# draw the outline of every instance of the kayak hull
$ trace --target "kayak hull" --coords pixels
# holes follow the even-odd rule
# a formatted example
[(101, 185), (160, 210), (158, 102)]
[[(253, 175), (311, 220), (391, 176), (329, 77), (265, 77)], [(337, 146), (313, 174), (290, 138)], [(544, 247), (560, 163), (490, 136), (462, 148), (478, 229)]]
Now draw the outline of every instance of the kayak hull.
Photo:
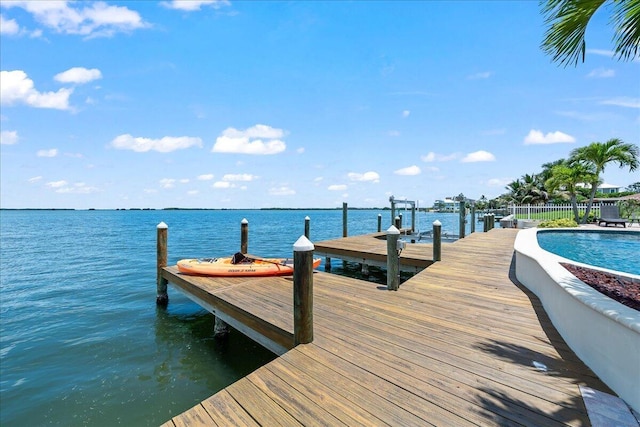
[[(293, 260), (282, 258), (268, 258), (252, 259), (251, 262), (233, 263), (231, 257), (225, 258), (209, 258), (187, 259), (180, 260), (177, 264), (178, 270), (182, 273), (193, 275), (225, 277), (254, 277), (277, 276), (293, 275)], [(318, 267), (321, 262), (321, 258), (314, 258), (313, 269)]]

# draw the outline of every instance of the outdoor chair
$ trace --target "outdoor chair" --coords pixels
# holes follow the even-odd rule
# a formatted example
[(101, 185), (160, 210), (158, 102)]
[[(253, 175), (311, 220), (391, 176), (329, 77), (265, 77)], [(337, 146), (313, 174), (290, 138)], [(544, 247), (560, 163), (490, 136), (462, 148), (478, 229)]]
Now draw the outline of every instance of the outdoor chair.
[(598, 218), (598, 225), (600, 226), (604, 223), (605, 227), (612, 223), (615, 227), (619, 224), (626, 228), (626, 220), (620, 217), (619, 209), (617, 205), (602, 205), (600, 208), (600, 218)]

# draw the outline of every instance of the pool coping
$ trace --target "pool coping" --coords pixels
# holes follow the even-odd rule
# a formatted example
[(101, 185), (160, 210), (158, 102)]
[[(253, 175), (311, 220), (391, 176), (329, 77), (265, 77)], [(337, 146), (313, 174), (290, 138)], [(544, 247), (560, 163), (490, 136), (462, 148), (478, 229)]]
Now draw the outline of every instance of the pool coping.
[[(516, 276), (520, 282), (537, 295), (555, 327), (575, 353), (610, 387), (636, 411), (640, 410), (640, 366), (637, 356), (640, 352), (640, 312), (624, 305), (600, 293), (577, 278), (562, 266), (561, 262), (587, 267), (640, 281), (640, 276), (580, 263), (551, 253), (538, 246), (537, 233), (542, 229), (530, 228), (519, 231), (514, 244), (516, 259)], [(575, 228), (553, 229), (575, 231)], [(607, 232), (606, 228), (598, 231)]]

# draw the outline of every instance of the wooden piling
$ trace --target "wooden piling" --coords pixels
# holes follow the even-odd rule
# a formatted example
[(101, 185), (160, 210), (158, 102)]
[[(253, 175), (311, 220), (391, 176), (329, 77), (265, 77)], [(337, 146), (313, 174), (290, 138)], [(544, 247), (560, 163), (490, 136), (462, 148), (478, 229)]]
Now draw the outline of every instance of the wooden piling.
[(398, 290), (399, 284), (399, 265), (398, 242), (400, 235), (399, 229), (392, 225), (387, 230), (386, 234), (387, 242), (387, 290)]
[(488, 223), (489, 219), (488, 218), (488, 214), (485, 213), (483, 216), (483, 232), (487, 232), (488, 230)]
[(229, 330), (229, 325), (217, 316), (215, 316), (214, 323), (214, 337), (217, 339), (224, 339), (228, 337), (230, 329)]
[(465, 202), (464, 200), (459, 202), (459, 238), (461, 239), (465, 237), (466, 231), (466, 209)]
[(399, 230), (402, 229), (403, 223), (403, 214), (401, 213), (400, 212), (398, 216), (399, 220), (399, 227), (397, 226), (395, 227), (399, 229)]
[(398, 216), (397, 215), (394, 219), (394, 223), (393, 224), (396, 229), (400, 230), (401, 228), (401, 218)]
[(476, 215), (475, 208), (475, 204), (472, 203), (471, 205), (470, 220), (470, 233), (475, 233), (475, 227), (476, 223), (475, 216)]
[(378, 214), (377, 221), (377, 232), (381, 232), (382, 230), (382, 214)]
[(308, 240), (310, 237), (310, 217), (306, 215), (305, 220), (304, 231), (304, 235)]
[(348, 235), (347, 222), (348, 210), (348, 206), (346, 202), (343, 202), (343, 209), (342, 207), (343, 213), (343, 237), (347, 237)]
[(433, 261), (441, 261), (441, 233), (442, 225), (440, 221), (436, 220), (433, 223)]
[(168, 298), (167, 287), (168, 281), (162, 275), (162, 269), (167, 266), (167, 250), (168, 228), (167, 223), (162, 222), (157, 225), (157, 296), (156, 301), (157, 305), (164, 306), (168, 305)]
[(305, 236), (301, 236), (295, 243), (293, 248), (294, 254), (293, 289), (294, 294), (293, 298), (294, 302), (294, 345), (309, 343), (313, 341), (313, 258), (314, 246)]
[(412, 204), (411, 209), (411, 229), (412, 233), (415, 233), (416, 228), (415, 225), (416, 212), (416, 208), (415, 204)]
[(241, 237), (240, 252), (244, 254), (248, 253), (248, 220), (244, 217), (241, 222)]

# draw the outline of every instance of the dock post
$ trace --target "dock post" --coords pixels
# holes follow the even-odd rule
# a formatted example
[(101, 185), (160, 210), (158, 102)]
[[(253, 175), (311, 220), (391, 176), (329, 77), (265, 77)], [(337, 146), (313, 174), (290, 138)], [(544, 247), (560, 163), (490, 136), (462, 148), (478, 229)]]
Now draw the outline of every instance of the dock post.
[(308, 240), (310, 236), (310, 217), (306, 215), (305, 220), (304, 231), (304, 235)]
[(400, 235), (399, 229), (392, 225), (386, 230), (387, 246), (387, 290), (398, 290), (399, 284), (399, 265), (398, 242)]
[(416, 207), (414, 203), (411, 207), (411, 232), (414, 233), (415, 233), (415, 227)]
[(248, 220), (244, 217), (241, 222), (241, 237), (240, 252), (244, 254), (248, 253)]
[(365, 263), (364, 263), (362, 264), (361, 265), (361, 273), (363, 277), (368, 278), (370, 274), (369, 271), (369, 265)]
[(167, 266), (167, 245), (168, 227), (166, 223), (162, 222), (157, 225), (157, 296), (156, 301), (157, 305), (164, 306), (168, 306), (168, 297), (167, 288), (168, 280), (162, 276), (162, 269)]
[(470, 233), (475, 233), (475, 227), (476, 223), (475, 218), (475, 204), (471, 204), (470, 219)]
[(330, 272), (331, 270), (331, 259), (330, 257), (326, 257), (325, 260), (325, 270), (326, 272)]
[(313, 259), (314, 245), (306, 237), (302, 236), (294, 243), (293, 249), (294, 255), (293, 287), (294, 313), (294, 345), (309, 343), (313, 341)]
[(441, 234), (442, 224), (438, 219), (433, 222), (433, 262), (441, 261)]
[(465, 202), (464, 200), (459, 202), (459, 224), (460, 228), (459, 233), (459, 238), (461, 239), (465, 237), (466, 229), (466, 211)]
[(382, 214), (378, 214), (377, 221), (377, 231), (380, 232), (382, 231)]
[(402, 229), (403, 223), (403, 214), (401, 213), (400, 212), (398, 216), (399, 218), (399, 227), (395, 227), (398, 228), (400, 230)]
[[(347, 237), (348, 235), (347, 221), (348, 213), (348, 207), (347, 202), (343, 202), (343, 237)], [(343, 260), (342, 263), (343, 270), (346, 270), (347, 266), (347, 261)]]
[(394, 219), (394, 223), (393, 224), (398, 231), (400, 230), (401, 226), (401, 218), (398, 216), (397, 215)]
[(346, 202), (343, 202), (343, 237), (348, 237), (347, 222), (348, 206)]
[(495, 227), (495, 215), (493, 212), (490, 216), (490, 229), (496, 228)]
[(215, 316), (214, 323), (214, 337), (217, 339), (224, 339), (228, 337), (229, 331), (229, 325), (218, 317), (219, 316)]
[(488, 218), (488, 214), (485, 213), (483, 216), (483, 232), (487, 232), (488, 230), (488, 223), (489, 219)]

